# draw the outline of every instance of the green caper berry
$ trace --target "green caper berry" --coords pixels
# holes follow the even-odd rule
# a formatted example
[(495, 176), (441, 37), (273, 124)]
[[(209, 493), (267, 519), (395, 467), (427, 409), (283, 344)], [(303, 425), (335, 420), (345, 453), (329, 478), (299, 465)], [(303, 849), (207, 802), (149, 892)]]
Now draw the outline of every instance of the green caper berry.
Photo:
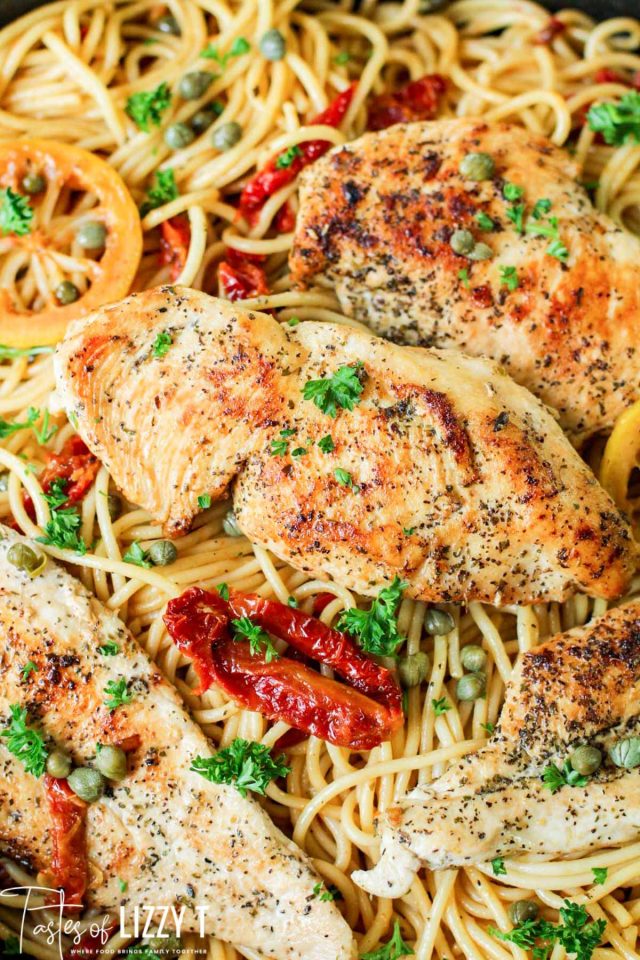
[(424, 624), (426, 632), (432, 635), (438, 636), (448, 634), (454, 629), (455, 623), (452, 617), (448, 612), (439, 610), (434, 608), (429, 608), (425, 615)]
[(463, 157), (459, 165), (459, 171), (462, 176), (473, 181), (481, 181), (491, 179), (495, 171), (495, 164), (492, 158), (489, 154), (480, 152), (470, 152)]
[(471, 232), (465, 229), (457, 229), (452, 235), (450, 239), (450, 246), (456, 254), (462, 255), (470, 253), (473, 249), (475, 245), (475, 240)]
[(538, 905), (532, 900), (520, 900), (512, 903), (508, 908), (508, 915), (513, 925), (517, 926), (527, 921), (534, 920), (537, 918), (539, 911)]
[(178, 122), (167, 127), (164, 133), (164, 140), (167, 146), (175, 150), (181, 149), (186, 147), (194, 141), (195, 135), (192, 129), (185, 123)]
[(482, 673), (473, 673), (464, 675), (458, 680), (456, 690), (458, 700), (463, 701), (474, 701), (482, 697), (486, 690), (486, 676)]
[(215, 120), (222, 112), (213, 105), (208, 105), (194, 115), (191, 120), (191, 125), (192, 129), (196, 134), (200, 134), (207, 130)]
[(273, 28), (268, 31), (262, 36), (259, 46), (262, 56), (269, 61), (278, 61), (283, 59), (286, 53), (286, 43), (283, 34), (277, 29)]
[(30, 195), (40, 194), (46, 187), (46, 181), (42, 175), (34, 173), (29, 173), (24, 176), (21, 183), (23, 190)]
[(11, 546), (7, 553), (7, 561), (18, 569), (30, 573), (37, 569), (42, 562), (42, 556), (38, 554), (26, 544), (16, 543)]
[(107, 496), (107, 505), (109, 516), (112, 522), (114, 522), (118, 519), (122, 512), (122, 500), (117, 494), (109, 493)]
[(72, 763), (71, 759), (67, 753), (59, 749), (54, 749), (48, 756), (46, 763), (46, 772), (51, 776), (57, 778), (66, 778), (69, 774), (72, 767)]
[(149, 548), (149, 558), (154, 565), (159, 566), (164, 566), (172, 564), (177, 559), (177, 550), (174, 544), (168, 540), (162, 540), (154, 542)]
[(398, 672), (401, 685), (406, 689), (418, 686), (424, 681), (428, 674), (430, 669), (430, 662), (429, 657), (424, 651), (419, 651), (413, 654), (403, 657), (398, 661)]
[(212, 134), (212, 143), (215, 148), (221, 152), (224, 152), (232, 148), (242, 138), (242, 128), (237, 122), (227, 122), (216, 128)]
[(9, 477), (9, 473), (7, 471), (0, 473), (0, 491), (7, 491), (8, 487)]
[(238, 537), (243, 536), (243, 533), (239, 527), (234, 513), (231, 509), (225, 516), (223, 520), (223, 529), (226, 534), (231, 537)]
[(572, 752), (569, 758), (570, 764), (573, 770), (582, 775), (590, 776), (598, 770), (602, 763), (602, 753), (598, 748), (587, 745), (582, 745)]
[(177, 36), (181, 36), (181, 29), (179, 23), (173, 15), (167, 14), (156, 20), (154, 25), (155, 29), (162, 33)]
[(474, 644), (470, 644), (462, 648), (461, 655), (461, 662), (464, 669), (473, 673), (483, 670), (486, 665), (487, 659), (487, 654), (481, 646)]
[(106, 229), (103, 223), (93, 220), (89, 220), (79, 225), (75, 235), (77, 241), (80, 246), (86, 249), (99, 249), (104, 247), (106, 240)]
[(175, 935), (171, 934), (163, 937), (151, 937), (146, 939), (143, 943), (151, 950), (157, 953), (166, 960), (182, 951), (183, 942), (181, 938)]
[(608, 752), (611, 760), (615, 766), (627, 769), (631, 769), (640, 766), (640, 737), (630, 737), (618, 741), (610, 747)]
[(61, 305), (67, 305), (76, 301), (80, 297), (80, 292), (76, 285), (70, 281), (66, 280), (58, 285), (54, 291), (55, 297)]
[(494, 254), (492, 248), (485, 243), (479, 241), (467, 255), (472, 260), (481, 261), (493, 258)]
[(95, 766), (106, 779), (117, 781), (123, 780), (127, 773), (127, 759), (125, 751), (116, 746), (107, 745), (102, 747), (96, 755)]
[(200, 98), (207, 90), (213, 80), (213, 73), (206, 71), (194, 71), (184, 75), (181, 79), (178, 85), (178, 91), (180, 96), (186, 100), (195, 100)]
[(105, 783), (104, 777), (100, 771), (89, 767), (79, 767), (72, 771), (67, 778), (67, 782), (74, 793), (82, 799), (89, 803), (97, 801), (102, 795), (104, 791)]

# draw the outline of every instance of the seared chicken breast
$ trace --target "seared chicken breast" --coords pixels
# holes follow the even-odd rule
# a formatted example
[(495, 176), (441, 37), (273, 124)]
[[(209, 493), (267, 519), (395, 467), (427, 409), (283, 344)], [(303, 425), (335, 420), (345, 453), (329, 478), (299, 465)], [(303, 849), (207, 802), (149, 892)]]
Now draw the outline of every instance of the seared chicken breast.
[[(168, 287), (144, 292), (101, 310), (71, 329), (55, 355), (58, 400), (128, 498), (149, 510), (173, 535), (188, 529), (203, 494), (221, 498), (232, 488), (237, 522), (247, 536), (313, 576), (332, 577), (363, 594), (372, 594), (396, 575), (408, 582), (408, 594), (426, 600), (482, 600), (505, 603), (564, 598), (577, 588), (601, 596), (620, 596), (630, 578), (634, 553), (627, 525), (542, 404), (490, 362), (451, 353), (403, 348), (349, 327), (310, 322), (284, 329), (273, 318), (191, 290)], [(159, 357), (153, 349), (160, 333), (171, 338), (171, 347)]]
[[(77, 766), (89, 764), (96, 756), (96, 744), (127, 744), (128, 770), (124, 780), (111, 783), (101, 800), (88, 806), (86, 828), (90, 881), (83, 904), (116, 915), (121, 906), (129, 920), (135, 905), (186, 906), (182, 931), (199, 932), (202, 915), (206, 933), (252, 948), (262, 957), (307, 960), (350, 960), (353, 954), (352, 933), (333, 903), (321, 901), (313, 892), (319, 879), (300, 850), (276, 828), (256, 800), (242, 797), (232, 785), (216, 785), (190, 769), (193, 759), (212, 754), (208, 740), (186, 713), (176, 693), (134, 641), (115, 613), (106, 610), (79, 582), (51, 561), (34, 580), (6, 560), (12, 543), (27, 542), (3, 526), (0, 544), (0, 621), (6, 642), (0, 656), (0, 715), (8, 728), (12, 704), (28, 710), (28, 723), (42, 733), (50, 750), (54, 745), (67, 751)], [(9, 740), (0, 736), (0, 852), (28, 864), (47, 886), (56, 887), (52, 874), (53, 838), (43, 779), (33, 776), (8, 749)], [(105, 704), (108, 683), (123, 684), (129, 701), (112, 710)], [(24, 666), (34, 664), (25, 678)]]
[[(373, 871), (354, 874), (354, 880), (370, 892), (383, 896), (400, 896), (409, 889), (413, 876), (421, 864), (439, 870), (527, 852), (543, 859), (574, 857), (598, 848), (617, 846), (640, 836), (640, 768), (625, 770), (614, 765), (606, 754), (617, 741), (640, 734), (640, 603), (634, 602), (610, 612), (590, 624), (556, 636), (520, 657), (507, 689), (504, 707), (495, 733), (486, 747), (450, 767), (444, 775), (429, 785), (418, 787), (385, 813), (382, 823), (383, 855)], [(600, 749), (605, 759), (599, 770), (582, 785), (561, 784), (552, 792), (542, 778), (552, 765), (560, 772), (573, 750), (585, 743)]]
[[(640, 396), (640, 241), (593, 207), (585, 190), (577, 183), (578, 168), (565, 152), (524, 128), (463, 118), (396, 126), (333, 149), (301, 175), (300, 205), (290, 263), (293, 281), (303, 287), (315, 284), (334, 286), (344, 312), (398, 342), (453, 348), (498, 360), (514, 378), (559, 412), (562, 425), (577, 444), (598, 431), (609, 430), (621, 412)], [(483, 180), (471, 179), (462, 160), (475, 153), (486, 154)]]

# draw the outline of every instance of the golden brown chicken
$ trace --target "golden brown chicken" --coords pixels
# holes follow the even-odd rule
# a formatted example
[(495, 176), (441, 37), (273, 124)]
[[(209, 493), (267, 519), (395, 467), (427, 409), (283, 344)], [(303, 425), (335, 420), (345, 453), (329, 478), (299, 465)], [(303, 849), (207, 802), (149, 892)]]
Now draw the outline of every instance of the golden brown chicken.
[(398, 342), (457, 348), (470, 354), (490, 356), (505, 366), (510, 375), (559, 412), (563, 427), (577, 444), (598, 431), (609, 430), (620, 413), (640, 395), (640, 241), (593, 208), (585, 190), (577, 182), (578, 169), (568, 155), (543, 138), (520, 127), (461, 119), (393, 126), (333, 150), (303, 173), (293, 253), (290, 259), (293, 281), (300, 285), (320, 284), (334, 287), (345, 312)]
[(236, 519), (246, 535), (296, 567), (315, 576), (333, 577), (367, 596), (397, 575), (408, 582), (408, 594), (427, 600), (483, 600), (500, 603), (561, 599), (577, 589), (604, 596), (620, 596), (633, 569), (634, 552), (626, 523), (544, 407), (491, 362), (451, 353), (400, 347), (346, 326), (309, 322), (285, 329), (272, 318), (185, 288), (168, 287), (147, 291), (103, 309), (71, 329), (55, 355), (58, 401), (77, 422), (80, 433), (130, 500), (148, 509), (173, 535), (188, 529), (203, 494), (220, 499), (232, 486)]
[[(383, 819), (382, 858), (371, 872), (358, 872), (353, 878), (368, 891), (383, 896), (401, 896), (408, 890), (416, 870), (423, 864), (438, 870), (526, 852), (545, 859), (571, 857), (602, 847), (618, 846), (640, 835), (640, 749), (637, 753), (638, 766), (632, 769), (616, 766), (608, 756), (609, 748), (640, 734), (640, 603), (635, 602), (610, 612), (589, 625), (556, 636), (521, 657), (508, 686), (506, 700), (496, 732), (486, 747), (457, 763), (432, 784), (418, 787), (389, 810)], [(570, 763), (573, 750), (586, 745), (599, 749), (605, 761), (590, 777), (575, 778)]]

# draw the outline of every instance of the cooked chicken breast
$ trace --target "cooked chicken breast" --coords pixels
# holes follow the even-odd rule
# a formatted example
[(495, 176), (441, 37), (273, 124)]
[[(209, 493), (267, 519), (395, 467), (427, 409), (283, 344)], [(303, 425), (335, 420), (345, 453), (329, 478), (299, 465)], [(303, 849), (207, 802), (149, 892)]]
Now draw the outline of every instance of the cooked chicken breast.
[[(199, 495), (225, 496), (232, 480), (235, 516), (246, 535), (298, 568), (315, 576), (332, 577), (367, 595), (397, 575), (408, 581), (408, 594), (426, 600), (482, 600), (504, 603), (563, 598), (576, 589), (603, 596), (621, 595), (632, 571), (634, 553), (627, 525), (543, 406), (490, 362), (449, 353), (399, 347), (349, 327), (309, 322), (285, 329), (272, 318), (191, 290), (166, 287), (145, 292), (103, 309), (71, 329), (55, 355), (58, 399), (127, 497), (150, 511), (173, 534), (186, 530), (198, 509)], [(306, 383), (334, 377), (344, 367), (362, 393), (351, 395), (352, 411), (337, 404), (334, 417), (303, 396)], [(156, 357), (153, 346), (161, 332), (172, 338), (165, 355)]]
[[(302, 174), (299, 212), (290, 264), (294, 282), (304, 287), (315, 283), (334, 287), (345, 312), (398, 342), (459, 349), (498, 360), (516, 380), (559, 411), (562, 425), (577, 444), (596, 432), (610, 429), (618, 415), (640, 396), (640, 241), (594, 209), (585, 190), (575, 181), (579, 171), (566, 153), (524, 128), (460, 118), (435, 122), (393, 126), (331, 151)], [(476, 151), (490, 155), (496, 167), (492, 178), (477, 182), (460, 174), (460, 160)], [(491, 249), (492, 259), (476, 260), (454, 253), (451, 243), (453, 232), (463, 229)], [(506, 183), (524, 189), (522, 198), (505, 199)], [(559, 256), (566, 247), (566, 263), (549, 253), (551, 243)]]
[[(189, 769), (194, 758), (212, 754), (207, 739), (186, 713), (176, 693), (126, 631), (116, 614), (105, 609), (80, 583), (52, 562), (34, 580), (7, 561), (7, 551), (15, 541), (28, 542), (3, 526), (0, 544), (0, 621), (5, 638), (0, 661), (0, 713), (7, 728), (10, 704), (26, 708), (32, 725), (41, 730), (50, 744), (68, 751), (77, 766), (93, 760), (97, 744), (139, 744), (128, 753), (128, 775), (119, 783), (112, 782), (102, 799), (87, 808), (87, 844), (91, 870), (85, 905), (116, 914), (121, 906), (129, 919), (135, 905), (186, 906), (182, 930), (198, 932), (202, 908), (206, 932), (228, 941), (251, 947), (264, 957), (315, 960), (351, 960), (353, 947), (351, 932), (333, 903), (321, 901), (313, 892), (318, 878), (300, 850), (275, 827), (256, 800), (242, 797), (233, 786), (213, 784)], [(52, 837), (42, 778), (36, 779), (7, 749), (7, 740), (0, 737), (0, 851), (51, 879)], [(106, 685), (124, 680), (132, 701), (111, 711), (104, 705)], [(119, 645), (116, 655), (103, 655), (99, 648), (109, 642)], [(22, 668), (30, 662), (36, 666), (25, 679)]]
[[(569, 858), (603, 847), (617, 846), (640, 836), (640, 769), (618, 769), (605, 754), (615, 741), (640, 734), (640, 603), (634, 602), (610, 612), (586, 626), (560, 634), (520, 657), (514, 671), (496, 732), (486, 747), (450, 767), (436, 782), (415, 789), (387, 812), (382, 821), (383, 855), (373, 871), (354, 874), (354, 880), (371, 893), (383, 896), (400, 896), (409, 889), (413, 876), (422, 864), (434, 870), (486, 861), (498, 856), (528, 853), (544, 858)], [(600, 770), (582, 786), (565, 785), (553, 793), (544, 785), (543, 774), (552, 763), (560, 770), (573, 750), (584, 743), (600, 748), (606, 758)]]

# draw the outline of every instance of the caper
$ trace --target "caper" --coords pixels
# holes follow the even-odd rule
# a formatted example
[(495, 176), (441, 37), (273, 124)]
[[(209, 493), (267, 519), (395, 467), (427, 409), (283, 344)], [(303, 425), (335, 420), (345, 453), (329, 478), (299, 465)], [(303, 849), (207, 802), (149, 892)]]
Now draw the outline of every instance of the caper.
[(166, 14), (157, 19), (154, 25), (156, 30), (166, 34), (177, 36), (181, 36), (181, 28), (176, 18), (170, 14)]
[(596, 772), (602, 764), (602, 753), (598, 748), (587, 745), (583, 745), (576, 748), (570, 755), (569, 760), (571, 767), (579, 774), (588, 776)]
[(15, 543), (9, 549), (7, 553), (7, 561), (20, 570), (31, 573), (37, 569), (42, 563), (42, 555), (35, 552), (32, 548), (25, 544), (21, 543)]
[(177, 550), (174, 544), (168, 540), (160, 540), (152, 544), (149, 548), (148, 554), (152, 563), (157, 566), (164, 566), (172, 564), (177, 559)]
[(181, 938), (173, 934), (161, 936), (147, 938), (143, 944), (161, 957), (166, 958), (172, 957), (182, 951), (183, 944)]
[(630, 737), (618, 741), (610, 747), (608, 752), (611, 760), (615, 766), (627, 769), (631, 769), (640, 766), (640, 737)]
[(433, 608), (429, 608), (426, 612), (424, 620), (424, 624), (426, 632), (432, 635), (438, 636), (450, 633), (454, 628), (455, 624), (451, 615), (447, 612)]
[(181, 79), (178, 85), (178, 91), (180, 96), (186, 100), (195, 100), (200, 98), (207, 90), (213, 80), (213, 74), (208, 71), (194, 71), (184, 75)]
[(67, 782), (74, 793), (82, 799), (89, 803), (97, 801), (102, 795), (104, 791), (105, 783), (104, 777), (100, 771), (89, 767), (79, 767), (72, 771), (67, 778)]
[(470, 644), (462, 648), (461, 655), (461, 662), (464, 669), (473, 673), (483, 670), (486, 665), (487, 659), (487, 654), (481, 646), (474, 644)]
[(127, 775), (127, 759), (125, 751), (118, 746), (106, 745), (101, 747), (96, 756), (95, 765), (102, 775), (109, 780), (120, 781)]
[(529, 900), (520, 900), (511, 903), (507, 911), (510, 919), (513, 925), (517, 926), (527, 921), (534, 920), (538, 917), (539, 908), (535, 901)]
[(77, 286), (73, 283), (71, 281), (65, 280), (58, 285), (55, 290), (54, 293), (57, 300), (60, 304), (65, 305), (75, 302), (80, 297), (80, 292)]
[(8, 490), (9, 475), (8, 471), (3, 471), (5, 472), (0, 473), (0, 491), (4, 492)]
[(117, 494), (109, 493), (107, 496), (107, 504), (109, 516), (112, 522), (115, 522), (121, 514), (122, 510), (122, 500)]
[(458, 700), (463, 701), (474, 701), (482, 697), (486, 690), (486, 677), (484, 673), (472, 673), (470, 674), (465, 674), (458, 680), (456, 690)]
[(424, 651), (419, 651), (415, 653), (401, 658), (398, 663), (398, 669), (401, 685), (406, 689), (418, 686), (424, 681), (428, 674), (430, 669), (430, 663), (429, 656)]
[(459, 165), (459, 171), (462, 176), (473, 181), (481, 181), (491, 179), (495, 171), (495, 164), (492, 157), (489, 154), (480, 152), (470, 152), (463, 157)]
[(262, 56), (269, 61), (278, 61), (283, 59), (286, 53), (286, 43), (283, 34), (277, 29), (274, 28), (269, 30), (262, 36), (259, 46)]
[(456, 254), (464, 255), (470, 253), (473, 249), (475, 245), (475, 240), (471, 232), (465, 229), (457, 229), (452, 235), (450, 239), (450, 246)]
[(494, 254), (492, 248), (484, 242), (478, 242), (467, 256), (472, 260), (481, 261), (493, 258)]
[(106, 228), (102, 222), (94, 220), (89, 220), (79, 225), (75, 235), (76, 240), (81, 247), (88, 249), (99, 249), (104, 247), (106, 239)]
[(28, 173), (23, 178), (21, 184), (25, 193), (32, 195), (40, 193), (46, 188), (46, 181), (42, 175), (35, 173)]
[(178, 122), (167, 127), (164, 133), (164, 140), (167, 146), (175, 150), (181, 149), (189, 145), (195, 139), (195, 135), (192, 129), (186, 123)]
[(219, 151), (224, 152), (232, 148), (240, 139), (242, 135), (242, 128), (237, 122), (227, 122), (216, 128), (212, 134), (212, 144)]
[(49, 775), (55, 778), (66, 778), (69, 774), (72, 767), (72, 763), (71, 759), (67, 753), (59, 749), (54, 749), (48, 756), (46, 763), (46, 770)]
[(228, 536), (235, 537), (243, 536), (243, 533), (239, 527), (233, 510), (230, 510), (225, 516), (223, 520), (223, 530)]
[(222, 112), (224, 108), (222, 104), (217, 101), (204, 107), (195, 114), (191, 120), (191, 125), (192, 129), (196, 134), (200, 134), (207, 130)]

